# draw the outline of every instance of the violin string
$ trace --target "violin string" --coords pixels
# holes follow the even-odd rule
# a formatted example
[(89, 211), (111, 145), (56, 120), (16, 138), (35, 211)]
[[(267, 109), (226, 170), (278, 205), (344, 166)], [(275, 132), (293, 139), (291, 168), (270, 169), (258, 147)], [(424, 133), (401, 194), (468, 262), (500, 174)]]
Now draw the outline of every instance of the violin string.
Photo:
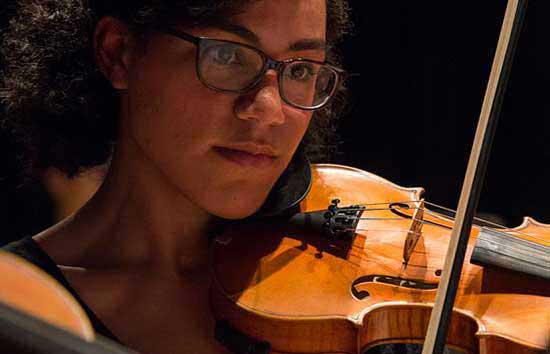
[[(396, 204), (400, 204), (417, 203), (421, 201), (422, 200), (404, 200), (406, 201), (402, 201), (382, 202), (370, 203), (354, 204), (353, 206), (361, 207), (362, 206), (381, 205)], [(362, 210), (361, 208), (357, 208), (357, 210)]]
[[(357, 218), (353, 218), (356, 220), (403, 220), (403, 218), (395, 217), (361, 217)], [(421, 221), (422, 223), (422, 219), (412, 218), (407, 220)]]
[(366, 211), (378, 211), (391, 210), (391, 208), (386, 207), (384, 208), (375, 208), (359, 209), (353, 209), (355, 208), (348, 209), (346, 210), (355, 211), (363, 210)]
[[(400, 221), (404, 219), (401, 217), (355, 217), (352, 219), (357, 220), (368, 220), (375, 221), (373, 220), (380, 221), (388, 221), (386, 220), (393, 221)], [(406, 220), (408, 220), (417, 221), (423, 224), (428, 224), (433, 225), (433, 223), (419, 218), (414, 218), (410, 217), (412, 218)], [(372, 230), (374, 229), (354, 229), (359, 231), (360, 230), (367, 231)], [(388, 229), (384, 231), (398, 231), (400, 230), (395, 230)]]
[[(388, 202), (366, 203), (362, 204), (358, 204), (356, 208), (351, 208), (347, 208), (347, 210), (354, 211), (361, 211), (359, 210), (368, 211), (391, 210), (393, 209), (389, 207), (383, 208), (360, 208), (361, 206), (380, 205), (403, 204), (409, 205), (411, 203), (419, 203), (423, 200), (406, 200), (404, 201)], [(455, 210), (442, 206), (438, 204), (427, 201), (422, 201), (429, 206), (433, 206), (440, 209), (453, 214), (457, 214)], [(488, 224), (494, 227), (501, 228), (507, 228), (506, 226), (480, 218), (474, 217), (474, 220), (483, 222)], [(435, 212), (428, 209), (423, 209), (427, 212), (433, 215), (438, 215)], [(410, 206), (410, 210), (414, 210), (419, 209), (418, 207), (413, 205), (414, 206)], [(452, 216), (446, 216), (452, 219)]]
[[(361, 206), (376, 205), (401, 204), (418, 203), (422, 202), (420, 200), (405, 200), (407, 201), (387, 202), (367, 203), (355, 205), (353, 208), (345, 208), (349, 211), (364, 211), (362, 212), (374, 211), (393, 210), (389, 207), (383, 208), (361, 208)], [(503, 225), (477, 217), (473, 217), (475, 221), (486, 223), (494, 228), (498, 228), (507, 229), (507, 227)], [(546, 242), (548, 241), (532, 234), (521, 231), (512, 231), (518, 234), (529, 237), (537, 241)], [(424, 201), (425, 204), (439, 208), (453, 214), (457, 214), (454, 210), (428, 201)], [(401, 220), (401, 218), (361, 218), (358, 220)], [(413, 219), (411, 216), (410, 220), (418, 221), (424, 224), (428, 224), (442, 226), (436, 223), (430, 222), (420, 219)], [(421, 208), (430, 215), (439, 216), (437, 213), (428, 209)], [(407, 210), (414, 210), (421, 209), (416, 206), (412, 206)], [(455, 219), (451, 216), (447, 216), (452, 220)], [(532, 242), (529, 239), (525, 241)]]
[[(483, 222), (491, 226), (496, 229), (500, 228), (503, 229), (508, 229), (508, 227), (482, 218), (474, 217), (474, 220)], [(547, 242), (547, 240), (541, 238), (535, 235), (526, 232), (520, 231), (512, 231), (518, 234), (532, 238), (535, 240), (543, 242)], [(446, 211), (450, 213), (456, 214), (456, 211), (437, 204), (425, 201), (426, 204), (439, 208)], [(427, 209), (425, 209), (429, 214), (433, 215), (437, 215), (435, 212)], [(453, 220), (455, 218), (449, 217)], [(530, 242), (530, 240), (525, 240)]]
[[(483, 222), (492, 226), (495, 228), (501, 228), (506, 229), (507, 227), (503, 225), (487, 220), (480, 218), (474, 217), (474, 220)], [(456, 212), (455, 210), (439, 205), (438, 204), (425, 201), (425, 205), (426, 204), (430, 206), (433, 206), (440, 209), (450, 213), (454, 215)], [(427, 212), (433, 215), (437, 214), (433, 211), (426, 209)], [(449, 218), (453, 219), (455, 218), (451, 217)]]
[[(404, 200), (406, 201), (388, 202), (383, 202), (358, 204), (359, 208), (352, 208), (346, 209), (352, 211), (361, 211), (359, 210), (368, 211), (372, 211), (393, 210), (389, 207), (383, 208), (360, 208), (360, 206), (376, 205), (401, 204), (418, 203), (423, 202), (420, 200)], [(440, 209), (453, 214), (457, 214), (455, 210), (442, 206), (438, 204), (423, 200), (426, 205), (433, 206)], [(497, 228), (507, 228), (506, 226), (487, 220), (475, 217), (474, 216), (474, 220), (483, 222)], [(432, 215), (438, 216), (436, 212), (423, 208), (426, 212)], [(409, 210), (414, 210), (421, 209), (416, 206), (411, 206)], [(524, 233), (525, 235), (532, 236), (526, 233)], [(452, 219), (452, 216), (446, 216)]]
[[(377, 208), (368, 208), (368, 206), (385, 205), (400, 204), (404, 204), (409, 205), (409, 203), (417, 203), (421, 201), (419, 200), (408, 200), (404, 201), (401, 201), (373, 203), (358, 204), (354, 205), (351, 207), (344, 208), (348, 211), (375, 211), (386, 210), (390, 210), (393, 209), (389, 207)], [(411, 209), (415, 209), (418, 207), (414, 206), (413, 206), (409, 208)]]
[(410, 230), (396, 229), (357, 229), (347, 228), (349, 229), (345, 229), (345, 231), (360, 231), (379, 232), (400, 232), (412, 234), (422, 236), (422, 233), (420, 232), (415, 232)]
[[(393, 221), (398, 220), (402, 220), (402, 218), (384, 217), (377, 217), (379, 218), (371, 217), (360, 217), (359, 220), (388, 220)], [(548, 242), (548, 241), (542, 238), (535, 236), (531, 234), (519, 231), (513, 231), (515, 232), (522, 235), (527, 236), (537, 241), (544, 243)], [(411, 218), (407, 220), (416, 221), (423, 224), (441, 226), (439, 224), (429, 221), (418, 218)], [(365, 231), (369, 231), (369, 229), (356, 229), (358, 230)], [(532, 242), (534, 241), (523, 239), (527, 242)], [(400, 231), (398, 230), (393, 230), (394, 231)], [(348, 230), (346, 231), (350, 231), (352, 230)], [(392, 231), (392, 230), (388, 230), (388, 231)]]
[[(359, 229), (347, 228), (342, 230), (347, 232), (351, 231), (352, 232), (362, 231), (367, 232), (401, 232), (414, 234), (419, 235), (419, 238), (423, 236), (422, 232), (414, 232), (410, 230), (396, 229), (377, 229), (363, 228)], [(548, 241), (541, 238), (527, 234), (527, 236), (544, 243)], [(401, 220), (398, 218), (371, 218), (371, 220), (397, 220), (395, 219)], [(428, 222), (423, 220), (417, 219), (415, 219), (423, 224), (431, 224)], [(532, 243), (533, 241), (523, 239), (527, 242), (531, 242)]]

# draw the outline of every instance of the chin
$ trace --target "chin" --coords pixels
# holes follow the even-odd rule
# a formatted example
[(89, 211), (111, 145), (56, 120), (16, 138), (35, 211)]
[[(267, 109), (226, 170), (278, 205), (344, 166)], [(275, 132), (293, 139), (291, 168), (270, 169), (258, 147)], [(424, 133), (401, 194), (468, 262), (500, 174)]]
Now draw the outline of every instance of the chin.
[(262, 206), (267, 197), (269, 191), (263, 193), (254, 195), (247, 193), (233, 195), (227, 194), (220, 198), (210, 207), (205, 208), (209, 213), (220, 218), (233, 220), (242, 219), (250, 216), (259, 210)]
[(211, 214), (221, 218), (226, 219), (234, 220), (243, 219), (252, 215), (262, 207), (262, 203), (257, 204), (255, 203), (251, 205), (239, 205), (229, 206), (226, 208), (216, 208), (210, 211)]
[(252, 215), (256, 212), (259, 208), (256, 209), (251, 211), (247, 210), (230, 210), (226, 212), (212, 212), (211, 214), (215, 216), (223, 219), (232, 220), (236, 220), (243, 219)]

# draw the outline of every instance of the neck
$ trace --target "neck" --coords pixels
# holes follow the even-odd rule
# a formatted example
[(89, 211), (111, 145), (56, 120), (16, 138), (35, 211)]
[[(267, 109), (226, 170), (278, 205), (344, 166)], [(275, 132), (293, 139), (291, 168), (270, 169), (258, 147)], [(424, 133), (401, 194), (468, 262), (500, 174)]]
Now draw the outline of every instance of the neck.
[(117, 148), (108, 175), (96, 195), (78, 212), (54, 228), (53, 233), (65, 235), (62, 247), (57, 242), (55, 247), (48, 247), (48, 232), (38, 237), (46, 251), (60, 264), (88, 268), (143, 266), (180, 271), (204, 266), (208, 261), (208, 237), (214, 223), (213, 217), (195, 204), (164, 176), (154, 163), (145, 156), (132, 139), (126, 139), (127, 143)]

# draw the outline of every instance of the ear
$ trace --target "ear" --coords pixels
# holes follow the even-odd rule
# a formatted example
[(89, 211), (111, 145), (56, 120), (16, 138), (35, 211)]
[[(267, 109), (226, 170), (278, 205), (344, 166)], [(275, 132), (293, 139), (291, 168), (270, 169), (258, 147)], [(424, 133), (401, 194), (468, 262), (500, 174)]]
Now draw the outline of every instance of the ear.
[(100, 70), (111, 83), (114, 89), (123, 90), (128, 89), (128, 73), (132, 57), (133, 37), (126, 24), (113, 17), (107, 16), (100, 19), (96, 26), (93, 39), (96, 62)]

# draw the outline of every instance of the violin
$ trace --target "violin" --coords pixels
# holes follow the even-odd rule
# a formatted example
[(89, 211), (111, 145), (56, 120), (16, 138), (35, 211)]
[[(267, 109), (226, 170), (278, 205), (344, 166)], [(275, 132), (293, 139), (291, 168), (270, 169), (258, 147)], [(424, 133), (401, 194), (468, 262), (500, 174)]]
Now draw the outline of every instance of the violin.
[[(264, 348), (273, 348), (273, 353), (363, 353), (378, 345), (392, 343), (423, 343), (422, 354), (441, 354), (446, 346), (467, 353), (550, 353), (549, 229), (550, 225), (542, 225), (528, 219), (518, 228), (506, 230), (480, 229), (472, 225), (507, 80), (527, 4), (527, 0), (509, 0), (464, 181), (455, 220), (427, 209), (419, 188), (406, 189), (363, 171), (332, 165), (320, 165), (315, 169), (310, 193), (301, 204), (300, 213), (285, 224), (297, 224), (303, 228), (278, 228), (277, 224), (233, 230), (218, 240), (214, 252), (212, 303), (216, 317), (224, 322), (225, 333), (241, 331), (258, 340), (250, 345), (249, 353), (269, 353)], [(226, 344), (238, 347), (244, 342), (227, 339)], [(349, 208), (340, 209), (341, 201)]]
[[(322, 164), (313, 166), (311, 190), (300, 205), (300, 212), (284, 222), (279, 221), (260, 225), (253, 223), (229, 230), (217, 238), (213, 247), (214, 252), (212, 301), (215, 316), (237, 330), (270, 344), (274, 353), (362, 353), (378, 345), (392, 343), (423, 343), (441, 272), (453, 221), (450, 217), (428, 209), (422, 199), (423, 188), (403, 188), (371, 173), (345, 166)], [(550, 247), (550, 226), (526, 218), (524, 224), (512, 229), (497, 229), (474, 226), (471, 233), (456, 298), (447, 338), (447, 346), (468, 353), (545, 353), (550, 349), (550, 269), (548, 262)], [(513, 269), (500, 263), (505, 257), (521, 258), (512, 245), (524, 245), (528, 257)], [(472, 263), (472, 255), (484, 254), (481, 266), (479, 256)]]
[(3, 284), (10, 284), (0, 288), (0, 301), (4, 304), (17, 309), (75, 334), (88, 341), (93, 340), (95, 336), (92, 326), (84, 311), (77, 302), (64, 287), (58, 284), (55, 280), (40, 269), (19, 257), (6, 252), (0, 252), (0, 272)]
[[(320, 164), (312, 166), (312, 182), (309, 193), (300, 203), (300, 212), (289, 217), (271, 218), (271, 222), (251, 223), (231, 228), (214, 239), (212, 271), (212, 307), (216, 318), (254, 339), (271, 353), (362, 353), (375, 346), (391, 343), (422, 343), (433, 304), (453, 220), (449, 216), (430, 210), (422, 198), (423, 188), (403, 188), (371, 173), (347, 166)], [(540, 256), (543, 260), (527, 259), (526, 263), (542, 265), (540, 269), (527, 266), (513, 268), (498, 261), (509, 253), (493, 252), (496, 261), (482, 256), (485, 266), (468, 261), (464, 266), (447, 339), (447, 346), (468, 353), (546, 353), (550, 347), (550, 270), (547, 264), (550, 245), (550, 226), (526, 218), (523, 224), (513, 229), (474, 227), (468, 245), (467, 258), (471, 260), (475, 254), (496, 248), (486, 247), (482, 240), (512, 251), (514, 258), (521, 258), (508, 243), (531, 246), (529, 255)], [(0, 253), (0, 272), (9, 286), (0, 289), (0, 301), (47, 322), (25, 322), (0, 307), (3, 321), (34, 337), (29, 343), (41, 343), (44, 333), (54, 332), (46, 338), (52, 341), (40, 349), (75, 350), (82, 353), (130, 353), (124, 349), (96, 337), (84, 312), (68, 292), (41, 270), (11, 254)], [(82, 339), (77, 341), (67, 330)], [(65, 330), (56, 330), (51, 324)]]
[[(300, 204), (300, 212), (289, 217), (274, 218), (269, 222), (245, 224), (228, 229), (213, 241), (213, 276), (212, 301), (215, 318), (256, 340), (259, 347), (272, 348), (271, 353), (361, 353), (379, 345), (391, 343), (422, 343), (433, 304), (453, 220), (448, 216), (425, 207), (431, 204), (422, 199), (423, 188), (403, 188), (371, 173), (346, 166), (324, 164), (312, 166), (312, 182), (309, 193)], [(550, 347), (550, 270), (548, 266), (550, 227), (527, 217), (523, 224), (513, 229), (474, 227), (468, 244), (467, 259), (463, 269), (447, 341), (447, 346), (468, 353), (546, 353)], [(130, 353), (95, 336), (85, 313), (68, 292), (41, 270), (12, 254), (0, 253), (0, 273), (8, 286), (0, 288), (0, 301), (47, 322), (23, 321), (0, 307), (4, 329), (14, 326), (34, 338), (27, 345), (34, 343), (47, 353), (51, 347), (85, 353)], [(52, 332), (56, 334), (45, 337), (52, 342), (44, 346), (41, 335)], [(520, 261), (503, 263), (507, 256)], [(66, 330), (81, 338), (77, 341)], [(52, 324), (65, 330), (55, 330)]]
[[(471, 228), (471, 220), (476, 204), (501, 101), (521, 18), (527, 0), (508, 0), (507, 10), (458, 209), (456, 222), (446, 216), (426, 208), (421, 189), (399, 187), (381, 178), (360, 170), (336, 165), (319, 165), (314, 168), (311, 191), (300, 205), (300, 212), (289, 220), (236, 227), (216, 238), (214, 245), (212, 302), (214, 314), (224, 325), (218, 334), (228, 347), (241, 347), (245, 353), (360, 353), (383, 343), (425, 343), (423, 353), (441, 353), (445, 333), (447, 346), (468, 353), (550, 353), (550, 294), (548, 288), (548, 261), (549, 227), (529, 219), (514, 229)], [(43, 352), (74, 353), (128, 353), (97, 340), (93, 346), (56, 331), (50, 326), (41, 327), (0, 304), (0, 320), (17, 342), (17, 334), (27, 335), (40, 353), (40, 341), (55, 349)], [(222, 334), (235, 333), (234, 328), (257, 340), (242, 348), (243, 343)]]
[[(315, 167), (310, 191), (300, 206), (300, 213), (281, 225), (301, 226), (281, 228), (272, 223), (262, 227), (240, 227), (219, 238), (214, 250), (212, 303), (215, 315), (222, 322), (227, 333), (243, 332), (252, 336), (251, 348), (259, 347), (258, 353), (268, 353), (261, 348), (273, 348), (273, 353), (363, 353), (379, 345), (395, 343), (423, 343), (422, 354), (441, 354), (446, 346), (461, 352), (489, 354), (510, 353), (550, 353), (550, 227), (526, 218), (523, 224), (513, 229), (495, 229), (472, 227), (498, 116), (527, 4), (527, 0), (509, 0), (459, 202), (455, 220), (426, 208), (421, 188), (404, 188), (364, 171), (338, 165), (320, 165)], [(240, 347), (244, 341), (226, 340), (226, 344)]]

